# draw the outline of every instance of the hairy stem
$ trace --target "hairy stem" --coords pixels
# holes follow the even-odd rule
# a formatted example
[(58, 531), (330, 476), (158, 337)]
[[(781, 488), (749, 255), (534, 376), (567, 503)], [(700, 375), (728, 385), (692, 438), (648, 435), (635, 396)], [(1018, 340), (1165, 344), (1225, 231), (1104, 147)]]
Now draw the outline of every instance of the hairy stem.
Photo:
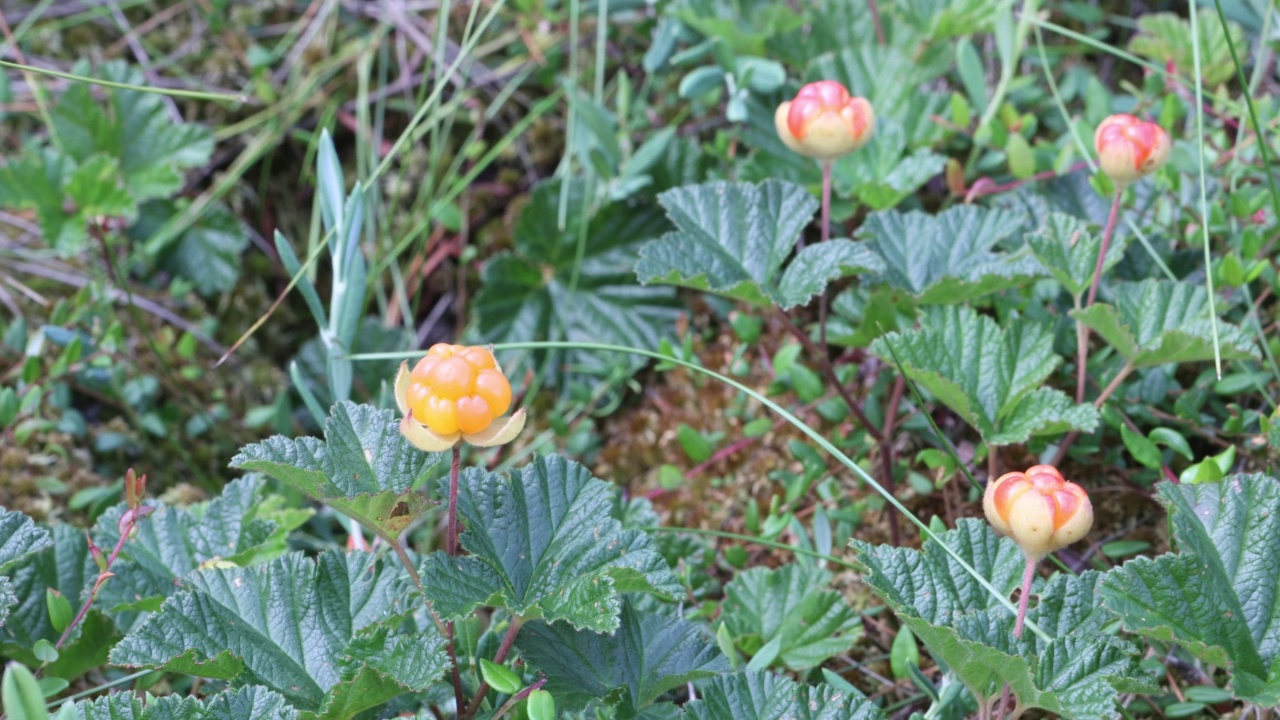
[(1027, 612), (1032, 583), (1039, 559), (1028, 555), (1026, 559), (1026, 563), (1019, 602), (1018, 613), (1014, 631), (1015, 638), (1020, 638), (1023, 630), (1025, 618)]
[[(894, 457), (893, 440), (899, 405), (905, 391), (905, 376), (899, 374), (895, 380), (885, 414), (885, 420), (882, 431), (882, 439), (879, 445), (879, 451), (882, 473), (885, 477), (887, 489), (893, 493), (895, 480), (893, 475)], [(891, 541), (894, 546), (900, 546), (900, 533), (899, 520), (896, 513), (891, 513), (888, 517)]]
[(548, 680), (544, 677), (520, 691), (505, 703), (497, 712), (491, 720), (496, 720), (499, 718), (534, 691), (542, 687)]
[(1105, 259), (1116, 224), (1121, 200), (1123, 195), (1122, 191), (1117, 191), (1112, 203), (1095, 267), (1093, 278), (1084, 308), (1091, 306), (1095, 300), (1103, 270)]
[(1128, 361), (1117, 373), (1110, 383), (1104, 388), (1094, 402), (1094, 406), (1100, 409), (1106, 401), (1135, 368), (1133, 361)]

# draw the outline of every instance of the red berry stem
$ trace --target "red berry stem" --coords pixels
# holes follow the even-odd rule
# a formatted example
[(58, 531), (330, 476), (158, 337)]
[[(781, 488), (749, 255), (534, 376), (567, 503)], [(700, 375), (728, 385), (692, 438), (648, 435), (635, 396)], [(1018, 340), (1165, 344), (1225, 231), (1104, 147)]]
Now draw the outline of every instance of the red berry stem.
[(821, 241), (826, 242), (830, 237), (830, 215), (832, 180), (833, 164), (831, 160), (825, 160), (821, 162), (822, 174), (821, 226)]
[(459, 486), (460, 464), (460, 445), (455, 445), (452, 449), (452, 458), (450, 474), (449, 500), (447, 522), (446, 553), (451, 556), (457, 555), (458, 549), (459, 535), (457, 521), (457, 506)]
[(1038, 558), (1027, 555), (1026, 562), (1020, 598), (1017, 618), (1014, 631), (1014, 638), (1020, 638), (1022, 634), (1030, 596), (1032, 583), (1038, 563)]

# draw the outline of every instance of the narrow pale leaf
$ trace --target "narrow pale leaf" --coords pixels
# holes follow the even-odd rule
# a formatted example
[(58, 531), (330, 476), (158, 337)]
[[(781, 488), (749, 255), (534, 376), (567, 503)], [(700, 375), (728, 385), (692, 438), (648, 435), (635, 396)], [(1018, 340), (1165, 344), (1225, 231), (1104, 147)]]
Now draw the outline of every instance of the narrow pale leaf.
[(778, 639), (781, 645), (777, 658), (789, 670), (806, 670), (821, 664), (831, 657), (846, 652), (861, 635), (861, 626), (858, 614), (839, 593), (826, 589), (832, 578), (829, 572), (817, 566), (805, 566), (792, 563), (776, 569), (754, 568), (738, 574), (726, 585), (721, 617), (742, 648), (753, 654), (762, 645)]

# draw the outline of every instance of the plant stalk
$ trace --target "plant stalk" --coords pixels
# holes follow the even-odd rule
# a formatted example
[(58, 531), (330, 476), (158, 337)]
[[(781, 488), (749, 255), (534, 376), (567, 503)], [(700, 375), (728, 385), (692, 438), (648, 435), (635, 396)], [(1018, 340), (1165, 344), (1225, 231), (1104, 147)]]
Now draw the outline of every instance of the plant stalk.
[(877, 443), (882, 442), (883, 436), (855, 402), (848, 390), (836, 375), (834, 367), (829, 357), (819, 349), (810, 337), (800, 328), (795, 324), (785, 312), (775, 306), (777, 313), (790, 333), (801, 343), (808, 357), (812, 358), (820, 367), (829, 383), (835, 388), (857, 419), (862, 427)]
[[(1094, 303), (1101, 278), (1109, 245), (1115, 228), (1123, 191), (1117, 190), (1112, 203), (1095, 267), (1091, 284), (1083, 309), (1087, 309)], [(1086, 369), (1088, 353), (1089, 328), (1077, 320), (1077, 379), (1076, 400), (1077, 404), (1083, 403), (1086, 380)]]
[(460, 457), (461, 451), (459, 445), (454, 445), (452, 452), (449, 493), (449, 502), (447, 514), (446, 554), (450, 556), (457, 555), (458, 549), (459, 535), (457, 523), (457, 507), (460, 470)]
[(821, 223), (821, 241), (826, 242), (830, 237), (830, 215), (832, 183), (833, 164), (831, 160), (825, 160), (821, 162), (822, 176)]
[(877, 0), (867, 0), (869, 10), (872, 16), (876, 32), (877, 44), (883, 46), (887, 44), (886, 38), (878, 7)]
[[(511, 618), (507, 629), (499, 648), (495, 654), (493, 662), (497, 664), (503, 664), (514, 642), (520, 626), (516, 618)], [(489, 689), (487, 682), (482, 681), (476, 693), (462, 718), (468, 718), (473, 717), (480, 707)]]
[(1032, 583), (1039, 559), (1028, 555), (1026, 561), (1021, 592), (1019, 600), (1018, 613), (1014, 631), (1014, 638), (1020, 638), (1022, 634), (1030, 596)]

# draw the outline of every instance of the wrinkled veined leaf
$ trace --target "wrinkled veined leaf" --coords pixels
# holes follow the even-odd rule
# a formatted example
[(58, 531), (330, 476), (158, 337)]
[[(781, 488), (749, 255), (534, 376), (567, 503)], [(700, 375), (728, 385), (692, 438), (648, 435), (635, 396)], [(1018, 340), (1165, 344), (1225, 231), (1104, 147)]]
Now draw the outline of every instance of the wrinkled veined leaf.
[(901, 126), (892, 119), (877, 120), (874, 136), (865, 147), (836, 161), (833, 168), (833, 182), (838, 198), (853, 195), (872, 210), (886, 210), (896, 205), (944, 170), (946, 158), (926, 148), (920, 148), (908, 154), (907, 141)]
[[(208, 298), (233, 289), (240, 275), (240, 255), (249, 242), (248, 234), (240, 221), (222, 203), (212, 203), (159, 255), (158, 264), (166, 270), (191, 282), (199, 294)], [(157, 200), (142, 204), (138, 220), (127, 232), (137, 242), (144, 242), (159, 230), (165, 223), (185, 209), (186, 203)]]
[[(1138, 367), (1171, 363), (1205, 361), (1214, 359), (1213, 339), (1207, 292), (1200, 284), (1149, 279), (1141, 281), (1108, 284), (1107, 303), (1097, 303), (1084, 310), (1072, 311), (1071, 315), (1102, 336), (1124, 358)], [(1260, 356), (1246, 332), (1234, 325), (1218, 320), (1217, 326), (1222, 358), (1228, 360), (1256, 359)]]
[(1158, 497), (1169, 509), (1177, 552), (1153, 558), (1139, 557), (1108, 573), (1100, 589), (1106, 606), (1120, 615), (1127, 629), (1163, 642), (1177, 642), (1207, 663), (1231, 669), (1231, 692), (1238, 699), (1264, 707), (1280, 703), (1280, 589), (1276, 582), (1276, 568), (1280, 566), (1280, 483), (1266, 475), (1231, 475), (1216, 483), (1159, 485)]
[[(33, 520), (21, 512), (8, 510), (0, 506), (0, 573), (4, 571), (29, 554), (43, 550), (53, 542), (48, 531), (36, 525)], [(0, 575), (0, 627), (5, 624), (12, 606), (19, 601), (11, 582), (8, 577)]]
[(740, 573), (726, 585), (721, 617), (741, 648), (752, 655), (762, 646), (776, 639), (782, 643), (776, 660), (790, 670), (806, 670), (821, 664), (831, 657), (847, 651), (861, 635), (861, 625), (858, 614), (839, 593), (826, 589), (832, 577), (824, 568), (791, 563), (776, 569), (754, 568)]
[(1024, 558), (1014, 542), (998, 538), (984, 521), (962, 518), (956, 528), (926, 542), (923, 551), (851, 541), (859, 564), (866, 569), (864, 579), (928, 648), (935, 659), (946, 664), (977, 698), (997, 697), (1007, 682), (1022, 707), (1037, 707), (1063, 717), (1101, 720), (1114, 716), (1117, 690), (1137, 691), (1146, 685), (1138, 671), (1135, 647), (1101, 631), (1111, 616), (1096, 604), (1097, 572), (1087, 572), (1079, 576), (1056, 576), (1048, 583), (1037, 580), (1028, 619), (1053, 637), (1048, 642), (1028, 630), (1020, 640), (1013, 637), (1014, 614), (998, 602), (973, 577), (960, 570), (937, 543), (945, 542), (1003, 594), (1018, 586)]
[[(136, 535), (126, 543), (111, 570), (114, 575), (101, 589), (99, 602), (103, 607), (117, 611), (124, 609), (158, 610), (162, 600), (176, 591), (182, 578), (206, 564), (220, 561), (245, 566), (271, 559), (287, 551), (286, 535), (310, 516), (311, 512), (294, 510), (272, 512), (273, 499), (265, 497), (265, 482), (259, 477), (240, 479), (226, 485), (221, 495), (203, 506), (183, 509), (161, 505), (137, 526)], [(119, 541), (118, 521), (127, 508), (121, 504), (103, 514), (95, 527), (95, 543), (108, 553)]]
[(35, 210), (46, 243), (64, 257), (80, 251), (88, 237), (88, 223), (105, 217), (132, 220), (137, 211), (135, 203), (120, 179), (120, 167), (117, 159), (104, 154), (92, 155), (78, 165), (69, 157), (56, 149), (28, 143), (20, 157), (0, 166), (0, 207), (27, 207)]
[(158, 698), (148, 696), (145, 701), (128, 692), (113, 693), (90, 701), (82, 701), (74, 706), (74, 717), (80, 720), (295, 720), (299, 713), (288, 704), (282, 696), (263, 687), (252, 686), (218, 694), (206, 700), (180, 695), (171, 695)]
[[(1129, 42), (1130, 51), (1165, 66), (1172, 61), (1178, 73), (1188, 78), (1194, 77), (1195, 61), (1190, 22), (1174, 13), (1148, 13), (1137, 17), (1138, 32)], [(1215, 18), (1207, 17), (1199, 22), (1200, 65), (1201, 75), (1207, 85), (1219, 85), (1235, 79), (1235, 67), (1228, 44), (1228, 37), (1221, 22)], [(1243, 32), (1237, 23), (1227, 21), (1230, 37), (1238, 53), (1247, 46)]]
[(1055, 434), (1073, 429), (1089, 432), (1097, 426), (1098, 412), (1090, 405), (1077, 405), (1061, 391), (1041, 386), (1061, 360), (1053, 350), (1051, 330), (1025, 318), (1014, 318), (1007, 329), (966, 307), (947, 306), (928, 309), (918, 329), (891, 333), (874, 341), (870, 349), (888, 363), (901, 362), (903, 371), (977, 430), (985, 442), (996, 445), (1023, 443), (1033, 435)]
[[(654, 206), (631, 203), (609, 203), (592, 212), (584, 181), (576, 178), (568, 186), (565, 227), (560, 229), (560, 181), (539, 183), (522, 209), (514, 231), (514, 252), (497, 255), (484, 263), (483, 284), (474, 301), (475, 320), (468, 330), (469, 337), (484, 343), (539, 340), (607, 343), (635, 347), (655, 347), (670, 334), (679, 309), (673, 288), (636, 286), (633, 269), (638, 245), (659, 235), (670, 227)], [(551, 387), (562, 387), (568, 376), (583, 374), (607, 377), (616, 375), (620, 365), (634, 371), (646, 361), (587, 350), (554, 349), (534, 352), (528, 356), (530, 368), (543, 371)], [(582, 264), (577, 264), (580, 230), (584, 230)], [(509, 376), (515, 377), (524, 371), (503, 363)]]
[(463, 472), (459, 482), (458, 517), (464, 528), (460, 544), (471, 554), (452, 558), (439, 551), (427, 557), (421, 572), (426, 594), (439, 614), (453, 619), (468, 615), (479, 605), (501, 606), (520, 616), (566, 621), (574, 626), (604, 632), (617, 628), (621, 592), (644, 591), (675, 598), (684, 590), (648, 536), (639, 531), (625, 530), (612, 515), (614, 487), (592, 476), (589, 469), (558, 456), (545, 456), (510, 474), (491, 473), (472, 467)]
[[(1045, 219), (1044, 225), (1028, 236), (1028, 245), (1044, 267), (1070, 294), (1078, 298), (1086, 293), (1091, 284), (1102, 239), (1101, 235), (1090, 231), (1088, 224), (1076, 217), (1055, 211)], [(1117, 233), (1110, 242), (1103, 268), (1104, 274), (1122, 259), (1126, 245), (1125, 236)]]
[(729, 671), (729, 665), (712, 642), (695, 624), (677, 618), (645, 613), (624, 600), (617, 629), (608, 634), (599, 634), (590, 630), (576, 630), (564, 623), (530, 622), (521, 628), (515, 644), (526, 660), (549, 679), (544, 688), (552, 693), (560, 710), (577, 711), (598, 700), (616, 707), (619, 717), (632, 717), (667, 691), (691, 681)]
[(636, 273), (643, 284), (666, 283), (710, 291), (762, 307), (776, 306), (786, 309), (805, 303), (833, 280), (858, 271), (883, 267), (868, 251), (845, 239), (810, 245), (799, 252), (784, 272), (783, 266), (792, 253), (802, 230), (811, 220), (819, 204), (804, 187), (770, 179), (758, 185), (718, 182), (670, 190), (658, 197), (678, 229), (642, 247)]
[(447, 664), (443, 638), (434, 631), (402, 635), (394, 630), (414, 608), (416, 595), (399, 568), (368, 553), (328, 551), (313, 560), (295, 552), (254, 568), (207, 569), (186, 577), (183, 587), (111, 650), (110, 663), (131, 667), (150, 667), (199, 676), (266, 686), (307, 712), (306, 717), (349, 718), (405, 692), (420, 692), (444, 674)]
[(231, 460), (231, 467), (263, 472), (355, 519), (363, 525), (389, 541), (394, 541), (406, 527), (425, 513), (432, 505), (418, 488), (429, 470), (440, 458), (439, 454), (422, 452), (410, 444), (400, 433), (396, 412), (348, 402), (334, 405), (326, 424), (325, 440), (309, 437), (293, 439), (278, 435), (245, 447)]
[[(97, 576), (97, 568), (90, 559), (84, 530), (65, 524), (56, 524), (51, 529), (53, 543), (46, 543), (39, 551), (27, 554), (16, 561), (8, 571), (12, 587), (18, 601), (12, 608), (7, 623), (0, 627), (0, 654), (32, 666), (40, 665), (31, 650), (39, 639), (55, 644), (63, 634), (51, 622), (45, 592), (51, 588), (61, 593), (77, 611)], [(92, 608), (59, 652), (59, 659), (45, 668), (44, 675), (71, 680), (105, 662), (107, 651), (118, 635), (114, 624), (99, 610)]]
[[(88, 83), (72, 83), (51, 111), (53, 127), (57, 134), (59, 146), (79, 164), (98, 152), (118, 160), (124, 183), (135, 202), (170, 196), (182, 188), (184, 169), (201, 166), (208, 161), (213, 149), (213, 134), (201, 125), (176, 121), (159, 94), (119, 88), (100, 88)], [(143, 85), (147, 82), (141, 70), (123, 61), (107, 61), (91, 72), (88, 62), (76, 63), (73, 72), (123, 84)], [(95, 90), (106, 94), (106, 103), (94, 99)]]
[(766, 672), (747, 672), (717, 676), (697, 683), (698, 697), (684, 705), (684, 717), (690, 720), (740, 720), (746, 718), (786, 718), (790, 720), (882, 720), (885, 716), (879, 707), (862, 695), (849, 693), (826, 685), (817, 686), (801, 685), (785, 677)]
[(888, 211), (871, 214), (858, 233), (867, 248), (884, 260), (885, 272), (871, 276), (873, 282), (882, 282), (914, 294), (921, 305), (958, 303), (1022, 284), (1045, 272), (1027, 249), (1012, 253), (997, 252), (994, 246), (1022, 232), (1024, 218), (1007, 210), (990, 210), (976, 206), (958, 206), (935, 216), (916, 211), (905, 213)]

